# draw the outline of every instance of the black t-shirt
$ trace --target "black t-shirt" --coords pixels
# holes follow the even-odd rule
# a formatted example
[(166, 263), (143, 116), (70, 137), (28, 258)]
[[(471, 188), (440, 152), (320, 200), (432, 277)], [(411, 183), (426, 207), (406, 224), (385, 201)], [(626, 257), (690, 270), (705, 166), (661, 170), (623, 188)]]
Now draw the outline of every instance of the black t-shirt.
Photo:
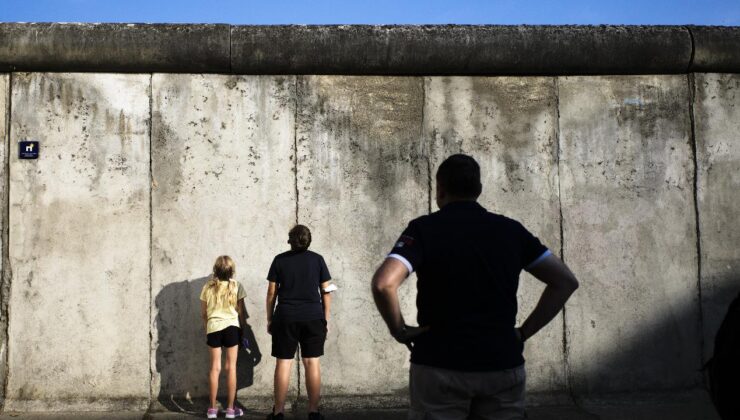
[(389, 257), (398, 259), (406, 265), (410, 272), (417, 271), (417, 298), (418, 322), (420, 326), (429, 326), (430, 330), (415, 341), (411, 356), (412, 363), (463, 371), (488, 371), (512, 368), (523, 364), (522, 345), (516, 337), (517, 291), (520, 272), (544, 259), (550, 252), (542, 243), (517, 221), (487, 211), (476, 202), (463, 201), (448, 204), (439, 211), (411, 221), (395, 245)]
[(307, 321), (319, 319), (324, 319), (324, 315), (320, 288), (320, 284), (331, 279), (327, 266), (322, 256), (314, 252), (306, 250), (307, 251), (290, 251), (277, 255), (272, 262), (267, 278), (268, 281), (276, 282), (278, 286), (277, 293), (278, 299), (273, 319), (287, 321)]

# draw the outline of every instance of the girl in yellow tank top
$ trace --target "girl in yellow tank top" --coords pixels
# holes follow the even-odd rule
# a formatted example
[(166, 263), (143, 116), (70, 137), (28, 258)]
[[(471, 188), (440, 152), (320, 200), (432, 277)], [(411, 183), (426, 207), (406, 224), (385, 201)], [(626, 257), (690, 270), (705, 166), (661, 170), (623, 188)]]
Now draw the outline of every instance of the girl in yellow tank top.
[(221, 368), (221, 357), (222, 347), (226, 352), (226, 360), (223, 368), (227, 377), (228, 406), (225, 411), (226, 418), (236, 418), (243, 414), (242, 409), (233, 407), (236, 394), (236, 366), (238, 351), (238, 347), (241, 337), (241, 326), (246, 325), (246, 310), (243, 299), (247, 296), (241, 284), (234, 280), (235, 270), (235, 262), (228, 256), (219, 256), (216, 260), (211, 277), (204, 286), (200, 294), (201, 306), (201, 314), (206, 332), (210, 358), (209, 386), (210, 406), (207, 412), (207, 418), (217, 418), (218, 412), (216, 405), (216, 399)]

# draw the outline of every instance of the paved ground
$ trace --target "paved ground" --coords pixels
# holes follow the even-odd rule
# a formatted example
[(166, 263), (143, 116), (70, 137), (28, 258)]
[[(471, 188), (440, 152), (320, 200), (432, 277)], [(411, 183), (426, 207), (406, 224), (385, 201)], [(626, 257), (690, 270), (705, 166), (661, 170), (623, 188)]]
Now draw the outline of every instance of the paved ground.
[[(658, 420), (662, 419), (671, 420), (719, 420), (711, 407), (703, 406), (667, 405), (633, 406), (614, 406), (604, 405), (581, 408), (575, 407), (541, 407), (529, 409), (529, 420)], [(137, 412), (120, 412), (114, 413), (8, 413), (0, 415), (0, 419), (4, 420), (11, 419), (23, 420), (38, 419), (63, 419), (76, 420), (80, 419), (133, 420), (148, 420), (192, 419), (206, 416), (202, 415), (175, 413), (160, 413), (148, 414)], [(329, 420), (406, 420), (406, 410), (372, 410), (333, 412), (326, 410), (325, 414)], [(243, 420), (264, 420), (267, 413), (247, 412)], [(287, 419), (306, 419), (304, 415), (297, 416), (286, 416)]]
[[(703, 420), (720, 420), (715, 411), (706, 393), (695, 393), (689, 395), (677, 394), (672, 399), (663, 397), (659, 400), (648, 398), (637, 400), (633, 398), (623, 400), (591, 401), (580, 401), (578, 405), (550, 407), (546, 406), (528, 408), (528, 420)], [(98, 413), (6, 413), (0, 414), (0, 420), (63, 419), (76, 420), (80, 419), (133, 420), (164, 420), (205, 418), (205, 412), (182, 413), (165, 411), (153, 413), (132, 412)], [(328, 420), (406, 420), (406, 411), (402, 409), (375, 409), (367, 410), (326, 408), (324, 412)], [(267, 409), (247, 410), (242, 420), (264, 420), (267, 414)], [(301, 408), (296, 408), (298, 415), (288, 415), (285, 419), (307, 419)]]

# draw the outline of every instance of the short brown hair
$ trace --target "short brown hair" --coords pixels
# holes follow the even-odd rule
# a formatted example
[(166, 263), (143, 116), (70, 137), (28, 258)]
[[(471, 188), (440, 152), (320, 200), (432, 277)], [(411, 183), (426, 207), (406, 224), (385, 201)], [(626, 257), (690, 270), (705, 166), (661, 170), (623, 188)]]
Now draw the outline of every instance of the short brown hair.
[(311, 233), (309, 229), (305, 226), (300, 224), (293, 227), (289, 232), (289, 242), (294, 250), (302, 251), (308, 249), (311, 243)]

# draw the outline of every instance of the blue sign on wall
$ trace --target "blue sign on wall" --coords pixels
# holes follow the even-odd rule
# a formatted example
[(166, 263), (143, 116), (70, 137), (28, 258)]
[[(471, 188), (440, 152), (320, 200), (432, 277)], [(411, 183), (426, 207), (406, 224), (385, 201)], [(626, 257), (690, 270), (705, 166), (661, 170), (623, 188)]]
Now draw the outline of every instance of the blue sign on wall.
[(37, 159), (39, 155), (39, 141), (20, 141), (19, 144), (19, 159)]

